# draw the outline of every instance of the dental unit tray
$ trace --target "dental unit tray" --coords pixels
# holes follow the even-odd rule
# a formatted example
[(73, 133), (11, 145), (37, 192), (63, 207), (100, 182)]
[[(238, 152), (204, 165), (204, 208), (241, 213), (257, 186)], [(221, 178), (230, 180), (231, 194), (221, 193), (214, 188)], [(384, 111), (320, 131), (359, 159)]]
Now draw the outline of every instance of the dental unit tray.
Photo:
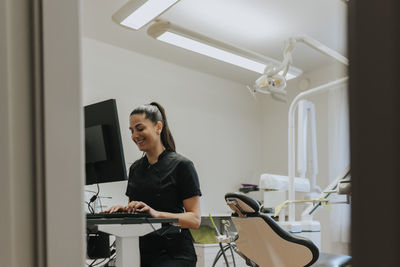
[[(260, 177), (260, 189), (274, 190), (278, 190), (283, 191), (288, 190), (289, 186), (289, 180), (288, 176), (285, 176), (273, 174), (262, 174)], [(295, 191), (300, 192), (310, 192), (310, 183), (308, 179), (295, 177), (294, 180), (294, 187)]]

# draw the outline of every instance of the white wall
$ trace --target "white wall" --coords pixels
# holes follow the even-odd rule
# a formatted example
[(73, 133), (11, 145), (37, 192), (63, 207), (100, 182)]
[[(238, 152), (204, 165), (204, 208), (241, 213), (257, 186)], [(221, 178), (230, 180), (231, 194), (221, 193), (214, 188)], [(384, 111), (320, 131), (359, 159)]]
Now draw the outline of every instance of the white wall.
[[(158, 101), (165, 107), (171, 130), (177, 146), (177, 151), (193, 161), (198, 172), (203, 196), (201, 200), (202, 214), (214, 213), (227, 213), (228, 209), (223, 198), (225, 193), (238, 190), (240, 183), (258, 183), (261, 160), (261, 130), (260, 126), (261, 116), (261, 106), (252, 97), (243, 85), (191, 70), (88, 38), (83, 38), (82, 50), (83, 72), (83, 101), (85, 105), (111, 98), (115, 98), (117, 102), (121, 131), (127, 167), (142, 155), (131, 140), (128, 125), (129, 113), (139, 105), (153, 101)], [(112, 200), (103, 200), (103, 204), (126, 203), (127, 199), (123, 197), (126, 187), (126, 181), (102, 185), (101, 191), (113, 196)], [(86, 188), (95, 189), (91, 186)]]
[[(262, 125), (262, 161), (263, 172), (288, 175), (288, 110), (291, 102), (296, 95), (303, 91), (298, 88), (306, 89), (310, 89), (346, 75), (343, 66), (336, 64), (330, 66), (326, 66), (312, 72), (306, 73), (300, 78), (288, 82), (288, 99), (287, 103), (278, 102), (267, 96), (262, 97), (263, 120)], [(326, 187), (334, 174), (331, 170), (334, 164), (329, 147), (330, 135), (329, 130), (333, 128), (329, 121), (330, 117), (329, 110), (329, 93), (325, 93), (309, 98), (315, 105), (316, 110), (317, 138), (319, 173), (317, 177), (317, 183), (322, 189)], [(336, 226), (332, 224), (331, 211), (327, 209), (320, 209), (317, 213), (314, 219), (321, 222), (322, 234), (322, 250), (326, 252), (344, 253), (348, 253), (348, 243), (338, 242), (334, 242), (335, 238), (330, 234), (336, 231)], [(297, 212), (296, 217), (298, 218), (301, 213)], [(303, 196), (297, 195), (297, 200)]]

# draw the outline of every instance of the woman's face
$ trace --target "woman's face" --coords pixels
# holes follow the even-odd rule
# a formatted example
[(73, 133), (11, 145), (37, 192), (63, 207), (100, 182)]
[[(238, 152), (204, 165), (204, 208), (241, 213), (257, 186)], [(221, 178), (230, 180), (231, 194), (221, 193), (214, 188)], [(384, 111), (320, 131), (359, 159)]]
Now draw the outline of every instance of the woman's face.
[(135, 114), (130, 117), (129, 124), (129, 128), (131, 132), (131, 137), (132, 139), (138, 147), (140, 151), (146, 152), (151, 150), (161, 143), (160, 135), (162, 128), (162, 123), (158, 121), (155, 125), (151, 120), (145, 118), (145, 114)]

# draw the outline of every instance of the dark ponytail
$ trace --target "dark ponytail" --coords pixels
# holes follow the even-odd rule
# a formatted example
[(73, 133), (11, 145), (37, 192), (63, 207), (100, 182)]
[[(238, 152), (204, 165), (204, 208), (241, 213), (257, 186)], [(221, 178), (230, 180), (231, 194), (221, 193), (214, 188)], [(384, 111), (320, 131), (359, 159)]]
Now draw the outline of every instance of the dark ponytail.
[(145, 118), (150, 120), (154, 123), (156, 123), (160, 120), (162, 122), (163, 126), (161, 133), (161, 139), (162, 143), (166, 149), (171, 151), (176, 152), (175, 143), (173, 137), (169, 128), (164, 108), (158, 103), (156, 102), (152, 102), (149, 104), (140, 106), (132, 111), (130, 115), (131, 116), (135, 114), (145, 114)]

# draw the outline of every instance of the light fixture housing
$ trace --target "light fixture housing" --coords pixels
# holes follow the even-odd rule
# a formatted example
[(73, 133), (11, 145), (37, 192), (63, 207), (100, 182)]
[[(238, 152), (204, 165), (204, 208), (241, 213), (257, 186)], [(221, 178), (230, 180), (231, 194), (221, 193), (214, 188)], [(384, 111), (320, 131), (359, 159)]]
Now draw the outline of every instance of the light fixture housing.
[(115, 13), (112, 18), (116, 23), (129, 28), (137, 30), (144, 26), (159, 16), (167, 10), (172, 6), (180, 0), (130, 0)]
[[(183, 28), (163, 20), (156, 20), (156, 22), (149, 27), (147, 31), (148, 35), (158, 40), (171, 44), (226, 62), (246, 69), (258, 73), (263, 74), (266, 67), (270, 63), (278, 65), (281, 63), (278, 61), (251, 51), (240, 48), (230, 45), (189, 30)], [(286, 75), (287, 79), (291, 79), (299, 76), (302, 72), (301, 70), (293, 67), (291, 67)]]

